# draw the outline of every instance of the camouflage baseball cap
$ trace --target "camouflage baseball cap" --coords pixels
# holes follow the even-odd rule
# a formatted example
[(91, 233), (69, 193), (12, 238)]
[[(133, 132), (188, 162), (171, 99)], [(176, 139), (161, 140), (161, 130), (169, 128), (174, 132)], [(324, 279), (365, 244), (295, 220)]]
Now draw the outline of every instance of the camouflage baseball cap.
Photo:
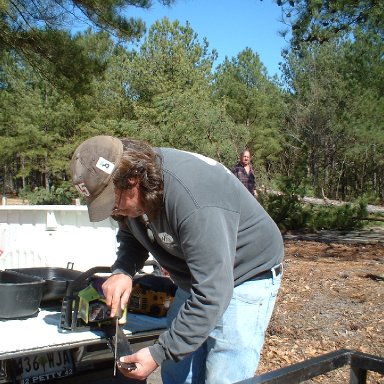
[(91, 222), (95, 222), (103, 220), (110, 216), (115, 205), (115, 197), (113, 179), (113, 175), (120, 163), (123, 152), (123, 145), (120, 140), (111, 136), (97, 136), (88, 139), (78, 146), (73, 155), (71, 163), (72, 182), (81, 195), (83, 195), (87, 203), (89, 216)]

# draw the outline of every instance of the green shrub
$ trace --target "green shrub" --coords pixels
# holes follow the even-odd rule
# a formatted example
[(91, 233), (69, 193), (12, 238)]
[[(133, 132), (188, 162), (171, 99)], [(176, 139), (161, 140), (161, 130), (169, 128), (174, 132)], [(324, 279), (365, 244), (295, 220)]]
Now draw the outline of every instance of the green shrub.
[(351, 205), (350, 203), (334, 207), (312, 207), (312, 216), (309, 225), (309, 229), (316, 230), (324, 229), (335, 230), (346, 230), (359, 229), (364, 227), (364, 221), (360, 219), (368, 217), (367, 206), (363, 201), (361, 201)]
[(261, 204), (270, 215), (281, 231), (296, 230), (309, 230), (311, 231), (324, 229), (327, 230), (349, 230), (362, 228), (365, 224), (362, 219), (368, 217), (367, 206), (364, 198), (354, 204), (350, 203), (337, 206), (314, 206), (304, 203), (300, 198), (304, 196), (305, 190), (302, 186), (297, 186), (298, 182), (292, 179), (286, 178), (281, 180), (280, 185), (281, 192), (277, 193), (259, 193), (258, 199)]
[(310, 220), (310, 210), (300, 202), (300, 197), (304, 196), (305, 192), (305, 188), (302, 187), (300, 180), (284, 177), (279, 180), (278, 185), (280, 192), (278, 193), (259, 193), (258, 200), (275, 222), (281, 231), (300, 229), (306, 228), (308, 220)]
[(78, 198), (78, 193), (75, 192), (73, 188), (70, 184), (63, 183), (61, 186), (56, 188), (53, 185), (49, 190), (42, 187), (36, 188), (32, 191), (21, 191), (19, 194), (20, 197), (25, 199), (32, 205), (70, 205), (75, 198)]
[(267, 195), (263, 193), (260, 193), (258, 199), (263, 206), (275, 222), (281, 231), (302, 229), (307, 227), (307, 223), (311, 217), (311, 211), (301, 203), (298, 196), (292, 194), (288, 195), (282, 194), (271, 194)]

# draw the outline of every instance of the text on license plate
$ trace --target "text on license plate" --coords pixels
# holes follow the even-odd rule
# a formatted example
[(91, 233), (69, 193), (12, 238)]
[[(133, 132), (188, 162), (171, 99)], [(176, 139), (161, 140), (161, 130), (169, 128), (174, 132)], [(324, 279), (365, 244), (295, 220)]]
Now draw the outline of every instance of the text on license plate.
[(74, 371), (73, 366), (73, 362), (71, 352), (67, 350), (60, 350), (58, 351), (48, 352), (40, 354), (20, 357), (16, 361), (20, 379), (20, 383), (27, 384), (37, 383), (72, 375)]

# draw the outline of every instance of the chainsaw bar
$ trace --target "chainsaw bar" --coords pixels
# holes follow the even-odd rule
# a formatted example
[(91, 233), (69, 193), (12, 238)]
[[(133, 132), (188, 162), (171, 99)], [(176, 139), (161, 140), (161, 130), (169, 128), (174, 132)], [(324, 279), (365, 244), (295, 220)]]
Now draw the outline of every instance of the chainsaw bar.
[(122, 330), (119, 326), (113, 327), (115, 326), (109, 326), (105, 328), (107, 339), (108, 344), (110, 348), (114, 354), (115, 362), (115, 367), (126, 369), (130, 371), (136, 369), (136, 363), (128, 363), (120, 362), (121, 357), (133, 354), (133, 351), (128, 339)]

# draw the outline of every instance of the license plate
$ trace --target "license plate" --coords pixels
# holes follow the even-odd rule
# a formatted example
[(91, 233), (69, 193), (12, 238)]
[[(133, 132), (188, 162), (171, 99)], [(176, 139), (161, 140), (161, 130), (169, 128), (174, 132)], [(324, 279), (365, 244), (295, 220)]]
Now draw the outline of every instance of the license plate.
[(60, 350), (58, 351), (48, 352), (35, 355), (24, 356), (16, 359), (17, 369), (20, 379), (19, 383), (27, 384), (38, 383), (50, 380), (61, 378), (72, 375), (74, 372), (73, 361), (71, 352), (67, 350)]

